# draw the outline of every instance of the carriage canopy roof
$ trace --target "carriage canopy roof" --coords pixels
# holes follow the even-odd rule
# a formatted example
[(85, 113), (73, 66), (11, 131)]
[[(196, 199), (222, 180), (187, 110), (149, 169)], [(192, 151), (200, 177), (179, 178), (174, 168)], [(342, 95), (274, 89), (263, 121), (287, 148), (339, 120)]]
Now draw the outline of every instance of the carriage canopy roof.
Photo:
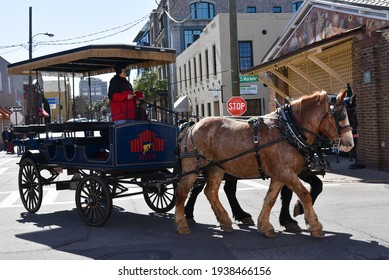
[(131, 69), (144, 68), (167, 64), (175, 62), (176, 54), (175, 50), (171, 49), (150, 47), (131, 45), (90, 45), (56, 53), (35, 58), (8, 65), (8, 73), (11, 75), (27, 75), (39, 72), (43, 75), (61, 75), (90, 76), (115, 72), (114, 65), (121, 63), (127, 63)]

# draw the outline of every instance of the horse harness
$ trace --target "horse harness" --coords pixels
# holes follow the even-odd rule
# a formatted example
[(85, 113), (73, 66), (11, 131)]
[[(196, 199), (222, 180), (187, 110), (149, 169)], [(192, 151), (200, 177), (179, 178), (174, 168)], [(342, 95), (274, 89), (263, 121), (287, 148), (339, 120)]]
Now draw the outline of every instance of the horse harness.
[[(279, 106), (276, 112), (277, 118), (279, 121), (279, 125), (274, 125), (273, 127), (280, 129), (281, 133), (281, 137), (264, 144), (260, 145), (259, 140), (258, 131), (261, 124), (265, 124), (261, 121), (266, 117), (262, 116), (248, 120), (248, 122), (253, 130), (253, 147), (250, 149), (230, 157), (216, 162), (206, 157), (198, 150), (193, 138), (193, 129), (195, 125), (188, 128), (189, 137), (185, 137), (184, 147), (184, 151), (179, 153), (179, 159), (186, 158), (196, 158), (196, 167), (194, 170), (179, 174), (180, 178), (194, 173), (198, 174), (216, 165), (223, 170), (222, 164), (227, 162), (254, 152), (258, 165), (258, 169), (260, 176), (264, 179), (270, 178), (265, 173), (262, 167), (259, 151), (262, 149), (283, 141), (287, 141), (291, 145), (297, 148), (306, 159), (306, 165), (309, 167), (316, 152), (320, 160), (320, 168), (323, 170), (329, 168), (329, 163), (324, 158), (317, 144), (311, 144), (307, 143), (307, 137), (301, 132), (304, 131), (313, 134), (322, 141), (329, 141), (320, 135), (299, 126), (296, 121), (293, 114), (291, 104), (286, 104), (282, 106), (276, 101)], [(336, 100), (336, 95), (328, 95), (328, 101), (330, 104), (330, 109), (322, 121), (328, 116), (333, 116), (335, 120), (339, 135), (345, 133), (341, 131), (352, 129), (349, 125), (343, 127), (338, 123), (346, 118), (343, 112), (343, 104), (335, 106)], [(188, 139), (190, 139), (194, 151), (188, 151)], [(204, 159), (207, 165), (200, 167), (200, 159)], [(178, 140), (178, 146), (182, 145), (180, 137)], [(340, 136), (334, 143), (339, 144), (340, 140)]]

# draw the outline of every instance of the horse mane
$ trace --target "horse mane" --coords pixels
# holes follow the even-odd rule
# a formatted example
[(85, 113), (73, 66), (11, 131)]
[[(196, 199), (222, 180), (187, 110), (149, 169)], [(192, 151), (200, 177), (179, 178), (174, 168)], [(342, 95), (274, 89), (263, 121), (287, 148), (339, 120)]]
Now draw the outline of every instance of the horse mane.
[(309, 108), (316, 109), (323, 104), (322, 103), (322, 102), (326, 102), (327, 95), (325, 91), (317, 91), (309, 95), (305, 95), (300, 98), (291, 102), (294, 104), (294, 113), (299, 115), (303, 120), (309, 113), (310, 115), (310, 110), (303, 110), (303, 108)]

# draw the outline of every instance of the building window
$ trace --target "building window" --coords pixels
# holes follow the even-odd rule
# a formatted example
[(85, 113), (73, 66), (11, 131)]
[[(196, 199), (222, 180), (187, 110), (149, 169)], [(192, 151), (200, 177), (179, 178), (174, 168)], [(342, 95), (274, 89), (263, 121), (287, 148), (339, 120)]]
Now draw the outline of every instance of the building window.
[(201, 31), (200, 29), (191, 29), (189, 30), (184, 30), (184, 49), (185, 49), (191, 45), (199, 35), (200, 35)]
[(179, 67), (179, 82), (180, 88), (182, 91), (182, 69), (183, 68)]
[(254, 6), (248, 6), (247, 9), (247, 13), (256, 13), (256, 7)]
[(195, 56), (193, 59), (194, 76), (194, 83), (197, 84), (197, 62)]
[(216, 77), (217, 73), (217, 69), (216, 56), (216, 46), (214, 45), (212, 46), (213, 62), (213, 73)]
[(202, 56), (203, 55), (199, 54), (199, 59), (198, 57), (199, 63), (199, 75), (200, 83), (203, 79), (202, 75), (203, 76), (202, 61)]
[(209, 57), (208, 50), (206, 50), (205, 53), (205, 63), (206, 69), (205, 67), (206, 73), (206, 79), (209, 79)]
[(192, 17), (192, 19), (212, 19), (215, 15), (215, 13), (214, 4), (205, 2), (198, 2), (196, 3), (192, 3), (190, 6), (190, 10)]
[(273, 13), (281, 13), (282, 12), (281, 7), (282, 6), (273, 6)]
[(262, 109), (262, 99), (253, 99), (251, 100), (246, 100), (247, 104), (247, 110), (244, 114), (244, 116), (261, 116), (263, 113), (261, 107)]
[(292, 3), (293, 14), (294, 13), (296, 13), (299, 8), (303, 3), (303, 1), (299, 1)]
[(191, 72), (191, 63), (192, 62), (188, 61), (188, 66), (189, 80), (189, 86), (192, 86), (192, 80), (191, 82), (192, 77)]
[(184, 76), (185, 84), (185, 88), (187, 88), (187, 69), (185, 63), (184, 66)]
[(239, 61), (240, 71), (242, 71), (249, 68), (253, 66), (253, 57), (252, 42), (250, 41), (240, 41), (239, 44)]

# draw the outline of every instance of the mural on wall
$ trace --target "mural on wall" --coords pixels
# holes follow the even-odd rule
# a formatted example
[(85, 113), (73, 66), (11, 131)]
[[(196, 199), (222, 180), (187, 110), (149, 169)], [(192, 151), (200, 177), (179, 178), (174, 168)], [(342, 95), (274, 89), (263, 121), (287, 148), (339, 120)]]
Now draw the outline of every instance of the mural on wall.
[(284, 45), (277, 55), (278, 57), (296, 50), (313, 43), (345, 32), (352, 29), (365, 25), (366, 27), (366, 31), (373, 31), (383, 27), (389, 25), (389, 21), (381, 20), (350, 14), (327, 10), (320, 8), (313, 7), (299, 25), (293, 34)]

